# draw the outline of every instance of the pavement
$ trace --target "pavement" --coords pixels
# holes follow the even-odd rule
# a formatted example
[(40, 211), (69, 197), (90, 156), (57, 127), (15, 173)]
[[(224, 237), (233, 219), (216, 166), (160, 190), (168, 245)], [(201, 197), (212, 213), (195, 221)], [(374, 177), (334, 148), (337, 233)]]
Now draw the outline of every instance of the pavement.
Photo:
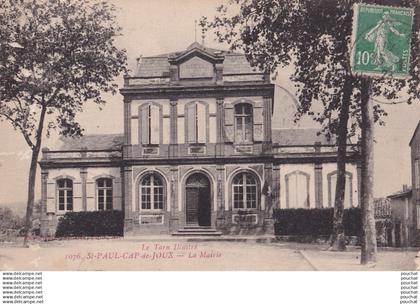
[(0, 270), (4, 271), (35, 270), (149, 270), (183, 270), (187, 271), (202, 270), (270, 270), (293, 271), (382, 271), (386, 270), (403, 271), (417, 270), (420, 263), (417, 250), (413, 248), (408, 250), (380, 249), (378, 253), (378, 260), (376, 264), (367, 266), (360, 265), (360, 249), (355, 247), (349, 247), (346, 252), (336, 252), (328, 251), (328, 245), (277, 242), (271, 237), (240, 237), (217, 239), (183, 238), (163, 237), (159, 238), (151, 237), (110, 239), (84, 239), (41, 241), (33, 241), (28, 248), (22, 248), (20, 243), (10, 244), (1, 244), (0, 249)]

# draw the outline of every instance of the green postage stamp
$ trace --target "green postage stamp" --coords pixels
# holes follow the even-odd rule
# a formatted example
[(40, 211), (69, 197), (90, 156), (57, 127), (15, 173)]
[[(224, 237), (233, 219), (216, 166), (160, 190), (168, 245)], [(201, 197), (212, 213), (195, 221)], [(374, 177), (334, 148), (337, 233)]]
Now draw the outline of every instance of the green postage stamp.
[(356, 4), (354, 7), (353, 32), (352, 42), (351, 63), (352, 72), (356, 74), (375, 76), (386, 76), (398, 78), (404, 78), (408, 77), (410, 66), (410, 61), (411, 39), (414, 10), (410, 8), (394, 7), (363, 4)]

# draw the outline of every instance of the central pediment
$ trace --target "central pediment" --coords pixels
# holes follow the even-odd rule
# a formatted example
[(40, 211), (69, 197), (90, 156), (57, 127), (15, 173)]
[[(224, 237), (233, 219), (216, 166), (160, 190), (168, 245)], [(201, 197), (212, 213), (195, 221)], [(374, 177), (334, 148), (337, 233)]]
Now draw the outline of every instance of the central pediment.
[(207, 49), (199, 43), (195, 42), (186, 49), (185, 51), (176, 53), (169, 57), (169, 62), (171, 66), (177, 66), (179, 73), (179, 78), (182, 79), (205, 78), (214, 78), (215, 74), (216, 64), (222, 64), (224, 60), (224, 56), (221, 52), (219, 53), (215, 52), (211, 50)]
[(179, 65), (179, 76), (181, 79), (190, 78), (212, 78), (214, 75), (214, 64), (197, 56), (195, 56), (180, 64)]

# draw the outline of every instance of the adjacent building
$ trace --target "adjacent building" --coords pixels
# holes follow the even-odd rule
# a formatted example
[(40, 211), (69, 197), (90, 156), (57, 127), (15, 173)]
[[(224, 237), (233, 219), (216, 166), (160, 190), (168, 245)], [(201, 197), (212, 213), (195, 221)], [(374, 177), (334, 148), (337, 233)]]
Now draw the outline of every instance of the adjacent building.
[(387, 197), (391, 200), (392, 211), (392, 236), (390, 233), (389, 240), (393, 246), (400, 247), (416, 246), (420, 244), (419, 231), (420, 233), (420, 120), (409, 143), (411, 154), (411, 166), (412, 186), (410, 187), (404, 186), (402, 190)]
[[(192, 234), (197, 233), (222, 234), (257, 234), (272, 233), (273, 227), (271, 216), (273, 208), (321, 208), (333, 206), (336, 175), (336, 146), (316, 129), (273, 128), (273, 120), (293, 120), (294, 116), (287, 117), (273, 116), (274, 107), (283, 101), (275, 99), (275, 85), (271, 83), (269, 74), (252, 68), (242, 54), (207, 48), (194, 42), (186, 50), (140, 59), (134, 75), (125, 77), (121, 90), (124, 112), (124, 130), (122, 135), (94, 135), (75, 140), (65, 139), (62, 146), (55, 150), (44, 149), (41, 162), (43, 218), (42, 234), (53, 234), (58, 218), (67, 212), (117, 209), (125, 211), (125, 235), (152, 234)], [(348, 155), (345, 207), (358, 206), (360, 171), (357, 145), (348, 144)]]

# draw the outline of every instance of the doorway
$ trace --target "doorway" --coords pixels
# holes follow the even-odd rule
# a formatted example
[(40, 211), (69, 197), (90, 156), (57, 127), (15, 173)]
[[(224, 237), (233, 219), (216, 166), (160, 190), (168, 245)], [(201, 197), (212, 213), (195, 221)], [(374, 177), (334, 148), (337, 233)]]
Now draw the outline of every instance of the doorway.
[(206, 175), (199, 173), (195, 173), (188, 177), (186, 184), (186, 224), (189, 226), (211, 226), (211, 199), (210, 182)]

